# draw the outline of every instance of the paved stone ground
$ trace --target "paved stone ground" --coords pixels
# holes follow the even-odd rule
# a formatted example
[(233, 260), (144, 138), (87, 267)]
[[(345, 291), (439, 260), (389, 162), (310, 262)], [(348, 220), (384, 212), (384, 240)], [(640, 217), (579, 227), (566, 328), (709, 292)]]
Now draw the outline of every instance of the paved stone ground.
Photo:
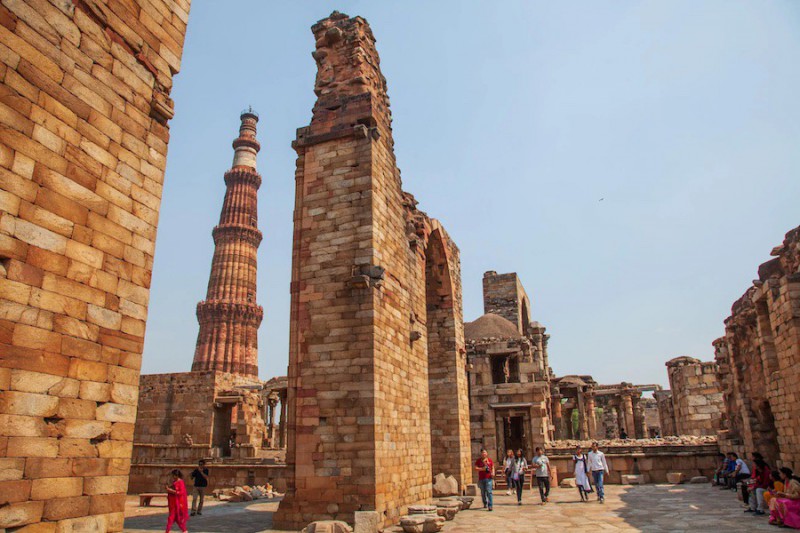
[[(581, 503), (576, 489), (553, 489), (550, 503), (545, 506), (538, 505), (538, 493), (526, 492), (523, 496), (523, 506), (517, 506), (515, 498), (499, 492), (495, 499), (495, 508), (492, 513), (482, 510), (478, 498), (477, 507), (458, 514), (455, 520), (447, 523), (443, 531), (447, 533), (528, 533), (532, 531), (566, 532), (577, 531), (594, 532), (615, 531), (666, 532), (712, 531), (728, 532), (779, 531), (768, 524), (766, 517), (757, 517), (743, 513), (743, 508), (732, 492), (718, 490), (707, 485), (660, 485), (628, 486), (612, 485), (606, 487), (606, 502), (603, 506), (593, 500), (588, 503)], [(265, 502), (258, 501), (233, 504), (214, 504), (207, 507), (202, 517), (192, 517), (188, 526), (191, 533), (270, 533), (272, 514), (277, 508), (277, 501)], [(126, 515), (125, 531), (131, 533), (163, 531), (165, 523), (165, 512), (163, 508), (137, 511), (138, 499), (129, 499)], [(401, 528), (389, 528), (390, 533), (398, 532)]]

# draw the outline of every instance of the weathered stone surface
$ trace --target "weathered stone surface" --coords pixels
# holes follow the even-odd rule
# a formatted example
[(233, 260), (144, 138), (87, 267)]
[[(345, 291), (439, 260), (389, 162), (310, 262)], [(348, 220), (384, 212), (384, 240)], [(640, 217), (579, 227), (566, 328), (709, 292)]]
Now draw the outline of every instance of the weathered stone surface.
[(408, 507), (408, 511), (409, 515), (424, 514), (436, 514), (438, 508), (434, 505), (412, 505)]
[[(116, 497), (111, 507), (92, 509), (90, 495), (83, 493), (84, 483), (94, 477), (127, 476), (128, 468), (102, 463), (90, 474), (55, 463), (103, 456), (109, 449), (130, 456), (131, 432), (120, 431), (96, 434), (122, 417), (132, 424), (135, 404), (129, 396), (106, 397), (121, 374), (114, 369), (125, 352), (128, 385), (137, 385), (166, 157), (172, 105), (169, 95), (173, 77), (179, 70), (190, 1), (186, 0), (5, 2), (0, 7), (0, 109), (0, 378), (0, 457), (14, 458), (1, 477), (15, 477), (22, 467), (31, 490), (24, 500), (0, 506), (0, 529), (30, 525), (25, 531), (120, 531), (123, 501)], [(39, 468), (43, 459), (54, 461), (49, 468)], [(110, 400), (122, 407), (97, 407)], [(125, 483), (113, 486), (122, 495)]]
[(373, 511), (356, 511), (354, 514), (354, 533), (378, 533), (383, 531), (383, 522), (379, 514)]
[(697, 484), (701, 484), (708, 483), (709, 481), (708, 477), (706, 476), (695, 476), (690, 479), (690, 483)]
[(622, 483), (625, 484), (640, 485), (645, 483), (645, 476), (641, 474), (622, 474)]
[(759, 266), (757, 279), (732, 306), (730, 315), (725, 321), (725, 335), (714, 342), (717, 377), (722, 388), (725, 410), (719, 435), (721, 448), (739, 453), (739, 457), (748, 457), (750, 452), (757, 450), (771, 466), (777, 463), (795, 470), (800, 469), (800, 402), (798, 402), (800, 358), (800, 328), (797, 323), (800, 312), (800, 277), (797, 273), (800, 265), (800, 227), (793, 229), (786, 234), (782, 243), (771, 251), (772, 259)]
[(433, 496), (436, 497), (456, 495), (460, 493), (459, 489), (458, 482), (453, 476), (445, 476), (445, 474), (440, 473), (435, 476), (433, 486)]
[(671, 472), (667, 474), (667, 480), (669, 483), (676, 484), (682, 483), (684, 480), (684, 474), (680, 472)]
[(303, 529), (301, 533), (353, 533), (353, 529), (346, 522), (330, 520), (332, 521), (317, 521), (310, 524)]
[(404, 516), (400, 518), (400, 525), (405, 533), (436, 533), (442, 529), (446, 520), (444, 517), (435, 515), (427, 515), (415, 514), (417, 515)]
[(478, 496), (479, 492), (478, 485), (476, 484), (470, 484), (466, 485), (465, 493), (467, 496), (471, 496), (473, 497)]
[[(295, 221), (291, 291), (288, 426), (297, 438), (288, 438), (287, 461), (290, 470), (289, 489), (273, 519), (276, 528), (294, 529), (323, 516), (351, 521), (359, 508), (375, 509), (387, 524), (398, 523), (400, 510), (431, 498), (431, 478), (439, 472), (454, 476), (460, 485), (472, 480), (459, 251), (440, 223), (419, 210), (413, 195), (403, 192), (394, 154), (388, 94), (372, 32), (364, 19), (335, 12), (312, 27), (317, 46), (313, 55), (318, 67), (315, 90), (318, 97), (309, 126), (300, 129), (293, 146), (297, 153)], [(342, 435), (374, 435), (374, 440), (359, 438), (356, 445), (342, 445)]]
[(659, 392), (656, 396), (659, 407), (659, 416), (666, 435), (716, 435), (720, 427), (724, 406), (722, 393), (716, 376), (717, 366), (716, 362), (703, 362), (690, 357), (679, 357), (666, 362), (671, 390)]
[(565, 478), (560, 481), (559, 486), (559, 487), (564, 488), (574, 488), (577, 486), (575, 480), (575, 478)]

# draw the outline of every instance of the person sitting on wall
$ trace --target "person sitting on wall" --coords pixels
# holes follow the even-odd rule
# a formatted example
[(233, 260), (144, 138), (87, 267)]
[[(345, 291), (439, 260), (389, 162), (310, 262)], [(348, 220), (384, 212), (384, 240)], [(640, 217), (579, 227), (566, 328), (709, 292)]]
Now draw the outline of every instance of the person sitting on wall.
[(772, 470), (771, 475), (771, 484), (769, 489), (764, 494), (764, 509), (771, 509), (771, 502), (774, 498), (775, 493), (784, 491), (785, 487), (782, 478), (780, 470)]
[(771, 470), (762, 457), (754, 458), (754, 466), (752, 478), (753, 482), (750, 488), (749, 503), (749, 507), (745, 512), (751, 512), (757, 515), (765, 515), (765, 505), (764, 494), (771, 488), (772, 482)]
[(737, 454), (733, 452), (729, 452), (728, 455), (729, 459), (733, 461), (733, 471), (728, 475), (729, 489), (736, 491), (738, 483), (750, 477), (751, 473), (750, 469), (744, 461), (739, 458)]
[(731, 458), (731, 454), (729, 452), (726, 456), (727, 462), (725, 471), (723, 475), (724, 485), (721, 490), (730, 490), (731, 486), (731, 478), (735, 469), (736, 465), (735, 460)]
[(722, 485), (726, 485), (726, 475), (727, 473), (729, 460), (725, 454), (720, 452), (718, 455), (719, 466), (718, 467), (714, 474), (713, 480), (713, 484), (718, 486)]
[(619, 438), (624, 440), (628, 439), (628, 435), (623, 427), (620, 430)]
[(782, 467), (780, 471), (785, 487), (784, 491), (774, 493), (774, 498), (770, 504), (770, 516), (769, 523), (774, 525), (791, 527), (796, 529), (800, 529), (800, 481), (793, 475), (793, 471), (787, 467)]
[(741, 501), (747, 506), (749, 502), (750, 493), (756, 489), (756, 461), (764, 462), (762, 454), (758, 452), (754, 452), (750, 455), (752, 460), (749, 466), (751, 472), (750, 476), (742, 481), (740, 485), (741, 489)]

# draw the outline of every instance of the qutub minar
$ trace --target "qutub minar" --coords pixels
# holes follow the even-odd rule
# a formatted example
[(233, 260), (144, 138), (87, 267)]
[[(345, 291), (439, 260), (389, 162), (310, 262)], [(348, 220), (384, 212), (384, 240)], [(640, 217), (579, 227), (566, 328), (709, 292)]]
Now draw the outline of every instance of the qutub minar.
[(218, 224), (212, 231), (215, 247), (206, 299), (197, 304), (197, 317), (200, 325), (192, 369), (196, 371), (213, 370), (258, 377), (257, 350), (257, 333), (263, 317), (263, 308), (256, 303), (257, 251), (263, 236), (257, 226), (257, 193), (262, 180), (256, 169), (256, 157), (261, 147), (256, 138), (257, 114), (250, 109), (241, 114), (241, 124), (238, 137), (233, 141), (234, 155), (232, 168), (225, 173), (226, 193)]

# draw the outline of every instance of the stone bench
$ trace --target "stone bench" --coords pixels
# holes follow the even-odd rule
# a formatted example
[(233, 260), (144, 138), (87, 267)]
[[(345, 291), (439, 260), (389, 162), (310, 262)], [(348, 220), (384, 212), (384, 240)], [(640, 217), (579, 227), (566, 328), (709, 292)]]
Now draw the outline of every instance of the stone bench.
[(645, 479), (644, 475), (640, 474), (624, 474), (620, 477), (623, 484), (641, 485), (645, 484)]
[(139, 493), (139, 507), (147, 507), (151, 506), (151, 502), (153, 498), (162, 497), (166, 498), (168, 493)]

